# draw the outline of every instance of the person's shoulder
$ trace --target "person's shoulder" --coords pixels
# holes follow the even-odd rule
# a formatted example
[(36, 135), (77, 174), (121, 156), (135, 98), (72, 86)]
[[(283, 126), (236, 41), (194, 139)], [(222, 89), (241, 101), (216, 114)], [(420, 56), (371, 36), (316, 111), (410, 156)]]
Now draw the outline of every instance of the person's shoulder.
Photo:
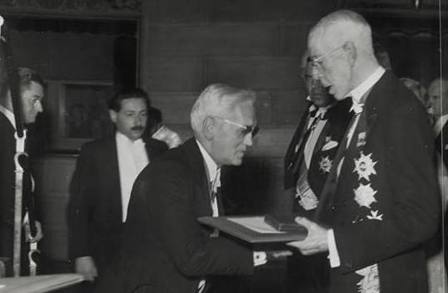
[(190, 177), (187, 175), (192, 175), (191, 169), (188, 162), (188, 158), (191, 154), (182, 146), (171, 149), (161, 155), (154, 158), (151, 162), (142, 172), (141, 176), (145, 180), (152, 178), (151, 180), (155, 178), (161, 179), (168, 177)]
[(115, 142), (114, 136), (107, 136), (109, 137), (105, 137), (91, 141), (88, 142), (81, 146), (81, 153), (98, 152), (104, 151), (104, 148), (108, 146), (113, 145)]
[(156, 139), (150, 138), (149, 138), (145, 140), (146, 145), (151, 149), (157, 149), (163, 151), (167, 151), (168, 149), (168, 145), (164, 142)]

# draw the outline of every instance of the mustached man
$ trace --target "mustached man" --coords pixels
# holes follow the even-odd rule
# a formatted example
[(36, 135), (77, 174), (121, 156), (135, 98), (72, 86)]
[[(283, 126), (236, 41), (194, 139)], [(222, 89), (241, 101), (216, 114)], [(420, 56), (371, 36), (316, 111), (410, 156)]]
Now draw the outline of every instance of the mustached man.
[(69, 248), (71, 257), (74, 261), (76, 272), (83, 275), (87, 281), (93, 281), (107, 266), (117, 251), (121, 239), (123, 227), (127, 217), (127, 211), (131, 190), (135, 179), (142, 169), (156, 157), (166, 151), (167, 147), (165, 143), (152, 139), (142, 141), (142, 136), (145, 130), (148, 117), (149, 99), (147, 94), (141, 89), (134, 89), (117, 95), (110, 100), (109, 107), (110, 117), (115, 126), (115, 133), (111, 136), (88, 143), (82, 147), (70, 187), (70, 197), (68, 215), (70, 234)]

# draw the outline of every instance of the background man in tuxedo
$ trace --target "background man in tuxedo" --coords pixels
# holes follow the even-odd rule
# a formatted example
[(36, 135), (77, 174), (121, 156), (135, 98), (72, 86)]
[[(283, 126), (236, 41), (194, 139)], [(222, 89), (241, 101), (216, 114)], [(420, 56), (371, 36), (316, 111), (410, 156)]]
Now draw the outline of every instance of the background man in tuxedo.
[[(293, 199), (293, 214), (305, 217), (312, 218), (318, 204), (322, 188), (329, 173), (335, 155), (351, 117), (350, 111), (351, 101), (347, 99), (338, 102), (328, 92), (319, 80), (312, 78), (312, 64), (307, 51), (302, 58), (302, 77), (308, 93), (307, 99), (309, 106), (302, 118), (285, 155), (284, 168), (285, 179), (284, 188)], [(327, 255), (321, 254), (310, 257), (305, 257), (298, 254), (288, 258), (288, 269), (287, 286), (289, 291), (318, 292), (328, 292), (328, 276)]]
[(203, 292), (213, 287), (211, 276), (218, 275), (244, 275), (252, 273), (255, 265), (260, 265), (266, 262), (266, 254), (251, 251), (234, 241), (217, 235), (197, 221), (197, 217), (222, 215), (223, 211), (218, 189), (220, 185), (220, 170), (223, 165), (240, 166), (247, 149), (252, 145), (257, 123), (254, 104), (256, 96), (254, 92), (236, 88), (221, 84), (213, 84), (206, 88), (199, 96), (191, 112), (191, 121), (194, 137), (185, 142), (182, 146), (172, 149), (163, 157), (144, 169), (137, 179), (132, 193), (125, 236), (126, 241), (120, 254), (104, 278), (100, 279), (99, 292), (182, 292), (186, 293)]
[(100, 274), (111, 261), (118, 249), (121, 240), (123, 226), (126, 221), (128, 204), (133, 183), (140, 171), (155, 158), (167, 150), (166, 144), (156, 140), (150, 139), (143, 141), (141, 137), (145, 130), (147, 119), (147, 110), (149, 106), (149, 100), (147, 94), (140, 89), (134, 89), (117, 95), (111, 99), (109, 106), (110, 118), (115, 125), (116, 131), (113, 135), (86, 144), (82, 147), (70, 187), (70, 198), (68, 212), (70, 235), (69, 247), (71, 256), (75, 261), (75, 271), (85, 276), (86, 280), (92, 281)]
[[(16, 138), (15, 140), (16, 127), (10, 91), (4, 79), (1, 85), (0, 108), (0, 203), (0, 257), (8, 257), (10, 266), (7, 267), (7, 272), (11, 274), (13, 255), (14, 229), (15, 184), (15, 168), (14, 157), (16, 153)], [(41, 102), (44, 96), (44, 90), (45, 84), (43, 80), (37, 73), (30, 69), (26, 68), (18, 68), (19, 85), (22, 108), (22, 117), (24, 125), (29, 125), (35, 122), (38, 114), (44, 110)], [(27, 239), (27, 241), (35, 242), (40, 240), (43, 235), (40, 223), (36, 221), (37, 231), (36, 236), (32, 239)], [(26, 258), (22, 257), (22, 272), (25, 267)], [(23, 207), (27, 205), (27, 199), (24, 198)], [(29, 151), (27, 142), (25, 146), (25, 151)], [(26, 231), (29, 231), (29, 225), (25, 224)], [(26, 176), (23, 180), (33, 180)], [(25, 248), (23, 243), (21, 248)]]
[(324, 17), (311, 29), (308, 39), (308, 45), (313, 61), (313, 73), (338, 101), (350, 96), (353, 102), (352, 108), (354, 115), (335, 158), (312, 222), (302, 217), (295, 220), (308, 228), (308, 236), (304, 241), (289, 243), (306, 255), (329, 251), (329, 261), (332, 268), (330, 274), (330, 292), (348, 293), (353, 292), (427, 292), (427, 282), (425, 258), (422, 246), (438, 229), (440, 217), (440, 204), (433, 158), (434, 144), (430, 127), (423, 105), (393, 74), (380, 66), (374, 56), (370, 26), (361, 15), (351, 11), (339, 10)]

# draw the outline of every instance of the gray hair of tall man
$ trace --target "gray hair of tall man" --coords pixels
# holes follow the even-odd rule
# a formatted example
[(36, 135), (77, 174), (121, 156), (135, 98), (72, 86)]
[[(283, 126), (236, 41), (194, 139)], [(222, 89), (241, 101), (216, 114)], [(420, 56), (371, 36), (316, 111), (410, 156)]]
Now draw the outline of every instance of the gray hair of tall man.
[(373, 50), (372, 34), (370, 26), (364, 18), (358, 13), (348, 10), (338, 10), (324, 17), (312, 28), (308, 37), (308, 46), (313, 64), (313, 75), (321, 80), (324, 86), (329, 88), (330, 93), (335, 96), (336, 99), (341, 100), (353, 89), (365, 80), (379, 66)]

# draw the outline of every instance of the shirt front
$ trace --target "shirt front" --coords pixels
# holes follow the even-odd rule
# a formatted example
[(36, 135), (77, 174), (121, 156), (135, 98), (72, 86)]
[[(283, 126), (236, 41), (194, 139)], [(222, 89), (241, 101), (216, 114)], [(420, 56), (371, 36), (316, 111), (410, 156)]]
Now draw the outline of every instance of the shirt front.
[[(200, 142), (196, 140), (205, 163), (206, 169), (206, 173), (208, 178), (210, 193), (214, 192), (216, 193), (218, 188), (221, 186), (220, 175), (220, 170), (221, 170), (201, 144)], [(213, 213), (213, 217), (217, 217), (219, 216), (217, 200), (214, 196), (211, 200), (211, 205)]]
[(148, 156), (146, 151), (145, 144), (141, 138), (137, 140), (133, 141), (123, 134), (117, 131), (115, 136), (117, 148), (118, 163), (119, 169), (121, 194), (122, 210), (122, 222), (125, 223), (127, 216), (127, 211), (131, 193), (134, 182), (138, 175), (149, 162)]

